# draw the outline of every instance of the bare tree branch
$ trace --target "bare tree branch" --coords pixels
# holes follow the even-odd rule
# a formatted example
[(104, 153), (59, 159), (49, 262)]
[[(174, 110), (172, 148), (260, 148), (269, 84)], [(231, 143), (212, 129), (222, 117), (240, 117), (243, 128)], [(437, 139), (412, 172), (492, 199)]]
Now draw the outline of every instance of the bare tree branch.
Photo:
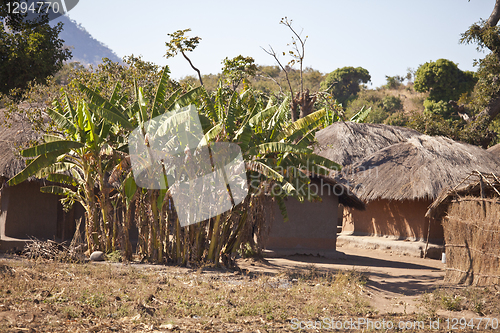
[(500, 20), (500, 0), (496, 0), (495, 6), (488, 20), (487, 19), (487, 24), (492, 27), (496, 26), (497, 25), (499, 20)]
[(294, 59), (289, 62), (289, 65), (299, 61), (300, 69), (300, 90), (294, 95), (291, 83), (288, 76), (288, 72), (279, 60), (274, 50), (270, 47), (270, 51), (263, 49), (267, 54), (272, 56), (278, 63), (281, 69), (285, 72), (286, 80), (287, 80), (292, 97), (291, 105), (292, 121), (298, 120), (297, 109), (300, 105), (300, 118), (304, 117), (311, 113), (314, 107), (314, 103), (316, 102), (316, 98), (315, 94), (310, 94), (307, 88), (304, 92), (303, 71), (303, 62), (305, 51), (305, 44), (307, 40), (307, 35), (304, 40), (301, 37), (292, 26), (292, 21), (285, 17), (281, 19), (280, 23), (288, 27), (293, 32), (292, 40), (293, 50), (289, 51), (290, 54)]
[(280, 94), (284, 95), (284, 93), (281, 84), (275, 79), (269, 75), (270, 74), (264, 73), (267, 75), (257, 74), (255, 75), (258, 77), (260, 77), (265, 79), (269, 79), (273, 81), (278, 86), (280, 90)]
[(287, 70), (284, 67), (279, 60), (277, 56), (277, 55), (271, 45), (270, 47), (269, 45), (270, 51), (267, 50), (262, 47), (261, 47), (264, 51), (265, 52), (273, 57), (276, 61), (281, 69), (284, 71), (285, 75), (289, 88), (293, 98), (293, 90), (289, 79)]
[(186, 55), (184, 52), (184, 51), (181, 50), (181, 52), (184, 57), (189, 63), (192, 68), (197, 72), (199, 79), (200, 82), (203, 87), (203, 83), (201, 74), (199, 70), (200, 69), (198, 69), (193, 65), (191, 61)]
[(284, 67), (279, 60), (272, 46), (269, 46), (270, 50), (269, 51), (261, 47), (264, 51), (265, 52), (273, 57), (276, 61), (281, 69), (284, 71), (285, 75), (291, 94), (292, 99), (291, 104), (291, 115), (292, 121), (296, 121), (298, 119), (297, 114), (297, 103), (294, 97), (294, 95), (291, 83), (289, 79), (287, 70)]
[(303, 61), (305, 53), (305, 44), (307, 40), (307, 36), (303, 41), (302, 39), (298, 33), (294, 30), (291, 24), (292, 20), (289, 21), (287, 17), (284, 17), (281, 21), (280, 23), (283, 24), (289, 28), (296, 37), (299, 42), (301, 45), (301, 50), (299, 50), (299, 48), (296, 42), (295, 43), (295, 38), (292, 37), (294, 47), (297, 53), (297, 58), (299, 59), (300, 71), (300, 84), (301, 86), (300, 91), (302, 92), (304, 91), (303, 84)]

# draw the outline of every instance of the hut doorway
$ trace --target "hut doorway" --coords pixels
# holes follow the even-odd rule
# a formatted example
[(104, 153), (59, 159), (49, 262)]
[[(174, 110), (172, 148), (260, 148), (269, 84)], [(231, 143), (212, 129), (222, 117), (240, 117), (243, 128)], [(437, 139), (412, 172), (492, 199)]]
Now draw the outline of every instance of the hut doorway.
[(337, 218), (337, 234), (343, 233), (342, 232), (343, 223), (344, 211), (344, 206), (341, 204), (339, 204)]

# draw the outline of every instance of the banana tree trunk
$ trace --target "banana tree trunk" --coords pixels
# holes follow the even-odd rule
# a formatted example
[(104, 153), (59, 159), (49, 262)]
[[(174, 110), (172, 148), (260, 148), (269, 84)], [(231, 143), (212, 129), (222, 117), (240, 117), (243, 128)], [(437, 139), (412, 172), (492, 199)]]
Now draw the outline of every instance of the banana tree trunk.
[(217, 247), (218, 240), (219, 234), (219, 226), (221, 217), (221, 213), (216, 217), (215, 221), (210, 244), (208, 255), (208, 260), (214, 262), (212, 263), (216, 263), (215, 259), (216, 255), (215, 254)]

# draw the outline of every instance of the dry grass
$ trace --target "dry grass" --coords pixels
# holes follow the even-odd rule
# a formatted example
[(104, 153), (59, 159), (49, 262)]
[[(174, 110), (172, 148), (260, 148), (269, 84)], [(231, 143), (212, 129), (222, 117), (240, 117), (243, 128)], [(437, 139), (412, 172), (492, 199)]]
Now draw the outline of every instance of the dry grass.
[(376, 152), (382, 149), (398, 143), (405, 142), (409, 139), (422, 134), (412, 129), (401, 127), (378, 124), (371, 124), (347, 122), (337, 122), (317, 132), (316, 135), (317, 142), (314, 147), (314, 152), (319, 155), (337, 162), (343, 166), (351, 165)]
[[(494, 288), (443, 288), (422, 296), (422, 311), (415, 313), (397, 313), (381, 315), (369, 305), (369, 281), (365, 274), (354, 270), (336, 272), (321, 270), (312, 265), (300, 270), (282, 270), (279, 274), (269, 275), (202, 267), (195, 269), (167, 266), (110, 263), (88, 264), (69, 264), (43, 260), (11, 259), (0, 260), (0, 332), (163, 332), (178, 331), (201, 332), (292, 332), (292, 318), (302, 321), (318, 321), (328, 318), (347, 321), (351, 318), (367, 318), (371, 320), (412, 321), (426, 321), (439, 318), (438, 313), (447, 310), (460, 311), (469, 310), (479, 317), (500, 318), (499, 292)], [(435, 330), (418, 330), (418, 332), (435, 332)], [(459, 318), (463, 313), (456, 312)]]
[[(494, 285), (486, 287), (445, 287), (439, 288), (430, 293), (422, 295), (421, 300), (423, 311), (430, 318), (438, 318), (437, 313), (441, 311), (445, 311), (469, 313), (478, 318), (483, 317), (500, 319), (500, 290)], [(452, 317), (461, 317), (458, 314)]]
[(202, 331), (229, 331), (233, 329), (241, 331), (276, 331), (289, 330), (291, 318), (301, 318), (305, 320), (326, 316), (363, 316), (373, 311), (363, 296), (366, 277), (353, 271), (333, 274), (320, 273), (313, 266), (301, 271), (285, 271), (275, 276), (216, 270), (211, 268), (187, 269), (177, 267), (112, 264), (69, 264), (46, 261), (11, 260), (0, 261), (0, 332), (34, 331), (39, 332), (55, 332), (166, 331), (170, 329)]

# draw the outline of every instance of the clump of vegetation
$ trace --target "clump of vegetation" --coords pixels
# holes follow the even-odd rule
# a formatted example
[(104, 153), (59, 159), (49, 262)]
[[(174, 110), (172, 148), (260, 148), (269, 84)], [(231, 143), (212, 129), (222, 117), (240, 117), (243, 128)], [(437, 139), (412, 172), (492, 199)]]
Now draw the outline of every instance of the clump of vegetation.
[(71, 58), (71, 51), (63, 46), (63, 41), (59, 37), (64, 25), (60, 23), (52, 27), (50, 26), (48, 16), (42, 16), (32, 21), (22, 18), (20, 14), (14, 14), (7, 10), (6, 4), (2, 3), (0, 7), (0, 16), (2, 20), (0, 27), (0, 52), (2, 59), (0, 66), (0, 94), (9, 95), (12, 99), (19, 101), (30, 82), (45, 83), (46, 78), (58, 72), (63, 67), (63, 62)]
[[(120, 250), (125, 260), (131, 260), (130, 227), (134, 222), (140, 232), (138, 251), (143, 260), (162, 262), (169, 260), (185, 265), (205, 260), (230, 266), (241, 245), (249, 243), (259, 252), (259, 247), (253, 239), (261, 239), (266, 206), (263, 188), (271, 186), (282, 188), (275, 197), (285, 217), (284, 196), (294, 196), (301, 200), (314, 198), (300, 185), (309, 181), (302, 177), (284, 177), (280, 171), (289, 167), (325, 173), (324, 167), (335, 169), (340, 167), (333, 162), (315, 155), (308, 147), (314, 138), (314, 133), (325, 120), (326, 110), (318, 110), (302, 118), (300, 122), (291, 122), (289, 98), (278, 101), (264, 97), (250, 89), (239, 92), (231, 90), (239, 85), (221, 86), (211, 95), (202, 87), (180, 87), (170, 80), (168, 66), (158, 73), (158, 68), (135, 58), (131, 62), (135, 65), (127, 68), (107, 61), (96, 73), (77, 73), (68, 90), (57, 96), (53, 106), (46, 111), (58, 130), (45, 127), (46, 135), (43, 143), (21, 151), (22, 156), (34, 158), (34, 162), (8, 182), (12, 185), (18, 184), (34, 174), (46, 176), (51, 181), (61, 184), (42, 187), (43, 192), (62, 195), (65, 208), (78, 201), (85, 209), (85, 239), (90, 252), (98, 250), (108, 253)], [(131, 169), (126, 138), (131, 131), (157, 116), (169, 112), (178, 118), (182, 116), (171, 112), (191, 104), (197, 106), (208, 141), (234, 142), (240, 146), (252, 184), (250, 193), (244, 201), (230, 211), (197, 225), (181, 228), (170, 192), (142, 189), (137, 186)], [(239, 81), (238, 66), (228, 66), (227, 76)], [(111, 83), (111, 79), (128, 73), (135, 79)], [(151, 90), (151, 80), (155, 80), (156, 87)], [(288, 154), (282, 154), (284, 148)]]
[(364, 122), (371, 123), (385, 123), (388, 118), (394, 119), (393, 115), (399, 113), (404, 114), (404, 106), (402, 97), (404, 93), (398, 93), (394, 94), (394, 90), (390, 90), (387, 88), (381, 88), (383, 89), (371, 90), (364, 89), (360, 92), (355, 99), (353, 99), (347, 104), (346, 111), (346, 116), (350, 117), (363, 108), (371, 108), (371, 111)]
[(345, 104), (349, 100), (355, 98), (357, 94), (361, 91), (361, 85), (367, 83), (372, 79), (367, 69), (360, 67), (356, 68), (349, 66), (347, 67), (340, 68), (328, 74), (322, 82), (321, 85), (322, 89), (331, 93), (340, 103)]
[(421, 296), (421, 303), (427, 314), (430, 318), (436, 318), (439, 311), (459, 311), (468, 310), (473, 312), (480, 316), (495, 316), (500, 312), (500, 308), (498, 302), (498, 293), (494, 287), (476, 287), (470, 286), (465, 288), (455, 287), (438, 288), (431, 293), (426, 293)]
[(402, 111), (399, 111), (392, 114), (384, 120), (384, 124), (395, 126), (407, 127), (410, 120), (410, 115)]
[(397, 90), (403, 87), (404, 85), (403, 83), (406, 78), (403, 77), (398, 75), (394, 76), (387, 76), (386, 74), (386, 78), (387, 82), (385, 86), (386, 89), (393, 89)]
[(123, 256), (123, 255), (122, 251), (118, 250), (114, 250), (116, 251), (111, 252), (106, 255), (106, 260), (110, 262), (122, 262)]
[(460, 311), (461, 309), (461, 305), (462, 299), (460, 296), (454, 295), (455, 296), (442, 295), (441, 298), (441, 303), (443, 307), (447, 310), (452, 311)]

